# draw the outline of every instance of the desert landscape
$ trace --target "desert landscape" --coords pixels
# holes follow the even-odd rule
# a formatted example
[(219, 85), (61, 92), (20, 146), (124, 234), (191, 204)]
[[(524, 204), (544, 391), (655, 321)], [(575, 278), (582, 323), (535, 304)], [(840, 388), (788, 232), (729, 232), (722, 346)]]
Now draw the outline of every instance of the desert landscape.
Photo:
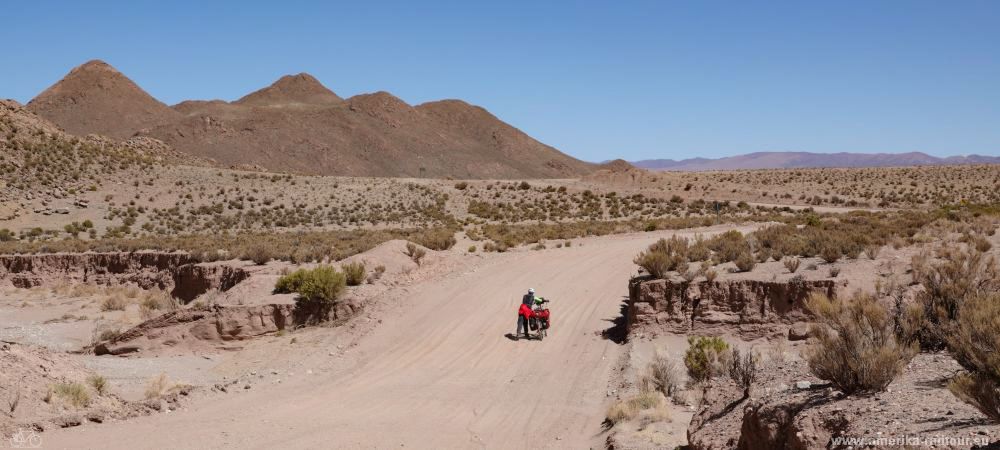
[[(625, 131), (637, 126), (686, 138), (704, 130), (674, 124), (653, 110), (677, 108), (699, 120), (712, 116), (691, 101), (739, 105), (753, 96), (672, 97), (679, 106), (631, 107), (657, 89), (587, 83), (587, 64), (544, 71), (565, 49), (537, 57), (538, 69), (505, 54), (451, 48), (464, 84), (446, 76), (437, 84), (491, 103), (412, 94), (413, 84), (401, 83), (346, 95), (394, 77), (434, 84), (417, 75), (434, 64), (407, 58), (407, 73), (373, 69), (366, 58), (333, 57), (317, 43), (311, 60), (335, 59), (345, 82), (294, 70), (239, 93), (163, 97), (164, 80), (230, 54), (173, 61), (170, 72), (144, 68), (141, 54), (118, 68), (88, 53), (36, 91), (0, 101), (0, 442), (13, 448), (190, 449), (198, 448), (659, 449), (705, 450), (915, 448), (996, 449), (1000, 440), (1000, 156), (958, 153), (759, 151), (740, 153), (639, 152)], [(603, 145), (597, 157), (544, 143), (515, 121), (566, 139), (566, 134), (538, 127), (537, 117), (561, 125), (585, 116), (603, 117), (599, 127), (573, 126), (571, 132)], [(730, 132), (748, 148), (779, 148), (773, 130), (752, 114), (706, 126), (713, 138)], [(400, 49), (434, 45), (434, 28), (401, 38), (384, 30), (403, 26), (379, 11), (374, 22)], [(593, 104), (558, 118), (547, 109), (579, 84), (593, 90)], [(896, 136), (859, 118), (830, 125), (835, 134)], [(536, 76), (516, 92), (484, 97), (475, 89), (501, 90), (515, 70)], [(780, 125), (783, 133), (828, 139), (827, 129)], [(496, 78), (464, 77), (488, 53)], [(347, 40), (351, 46), (379, 40), (369, 34)], [(613, 60), (637, 56), (615, 46)], [(240, 23), (238, 36), (261, 29)], [(609, 40), (588, 44), (598, 55)], [(500, 113), (520, 110), (537, 121)], [(714, 79), (708, 66), (694, 78)], [(763, 130), (746, 134), (742, 121)]]

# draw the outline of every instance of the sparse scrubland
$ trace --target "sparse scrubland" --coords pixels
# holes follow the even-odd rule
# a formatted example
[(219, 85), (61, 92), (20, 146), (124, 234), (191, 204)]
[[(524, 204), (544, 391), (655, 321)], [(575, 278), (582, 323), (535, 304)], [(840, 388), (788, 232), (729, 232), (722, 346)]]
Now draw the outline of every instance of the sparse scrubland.
[[(714, 277), (697, 278), (708, 270), (731, 272), (730, 277), (788, 284), (785, 289), (803, 289), (805, 277), (824, 278), (810, 273), (827, 265), (831, 281), (843, 270), (855, 278), (854, 266), (868, 267), (874, 276), (837, 282), (857, 290), (837, 289), (834, 297), (815, 293), (799, 307), (808, 327), (790, 327), (787, 338), (796, 349), (790, 361), (784, 335), (771, 336), (763, 346), (781, 350), (743, 351), (730, 337), (714, 336), (688, 337), (689, 346), (682, 359), (691, 383), (697, 383), (704, 399), (687, 430), (692, 448), (775, 446), (784, 437), (757, 433), (757, 428), (793, 426), (782, 418), (833, 417), (818, 429), (792, 427), (804, 438), (818, 439), (814, 445), (827, 446), (831, 435), (868, 430), (883, 417), (859, 411), (843, 413), (858, 404), (885, 402), (884, 392), (948, 404), (937, 412), (904, 407), (893, 414), (892, 430), (921, 430), (925, 421), (964, 402), (979, 411), (977, 422), (988, 429), (1000, 419), (1000, 380), (996, 355), (1000, 330), (997, 294), (1000, 290), (995, 237), (1000, 221), (996, 205), (948, 205), (940, 207), (837, 214), (807, 213), (792, 215), (748, 233), (728, 231), (707, 237), (659, 239), (635, 257), (634, 262), (643, 269), (639, 283), (667, 280), (669, 295), (650, 305), (657, 310), (681, 311), (692, 320), (691, 333), (697, 333), (696, 318), (706, 314), (705, 325), (719, 329), (726, 311), (741, 314), (736, 304), (746, 293), (720, 298), (712, 286)], [(648, 336), (651, 330), (674, 330), (663, 325), (677, 316), (644, 310), (636, 336)], [(644, 445), (649, 437), (631, 433), (626, 425), (614, 425), (613, 440), (620, 445)], [(764, 274), (746, 273), (738, 261), (742, 257), (765, 265)], [(628, 400), (609, 411), (609, 423), (622, 424), (622, 411), (630, 411)], [(758, 412), (743, 414), (732, 405), (747, 399)], [(961, 425), (933, 429), (958, 436)], [(650, 381), (639, 376), (635, 383), (643, 393)], [(749, 328), (728, 328), (733, 334), (754, 330), (751, 318)], [(939, 377), (934, 386), (921, 384), (926, 377)], [(671, 303), (692, 295), (691, 304)], [(698, 305), (708, 303), (709, 312), (697, 312)], [(664, 288), (651, 283), (650, 295)], [(783, 310), (785, 298), (772, 299)], [(817, 384), (827, 390), (809, 390)], [(993, 437), (994, 431), (978, 431)]]
[[(505, 258), (562, 257), (564, 272), (580, 261), (607, 260), (609, 274), (633, 262), (646, 273), (637, 278), (674, 288), (687, 305), (648, 305), (649, 323), (636, 325), (626, 311), (624, 327), (689, 327), (687, 345), (654, 352), (631, 370), (613, 371), (601, 352), (578, 354), (623, 377), (600, 410), (611, 433), (636, 432), (641, 439), (692, 423), (674, 437), (696, 449), (705, 432), (731, 438), (715, 448), (740, 447), (745, 430), (793, 428), (773, 417), (820, 414), (841, 431), (875, 420), (850, 402), (878, 405), (888, 392), (925, 393), (974, 424), (1000, 422), (1000, 321), (996, 231), (1000, 214), (1000, 169), (996, 166), (728, 171), (697, 173), (648, 173), (626, 179), (607, 173), (570, 180), (479, 180), (327, 177), (231, 169), (179, 154), (157, 140), (142, 137), (120, 142), (98, 137), (76, 138), (5, 102), (0, 127), (0, 255), (99, 252), (180, 251), (201, 272), (159, 268), (163, 276), (122, 280), (106, 265), (60, 285), (50, 284), (50, 273), (17, 279), (16, 297), (2, 306), (46, 327), (72, 329), (75, 347), (89, 350), (164, 332), (162, 342), (127, 343), (114, 348), (126, 359), (185, 349), (183, 341), (197, 334), (219, 345), (191, 348), (235, 353), (269, 348), (292, 361), (297, 350), (319, 341), (322, 354), (364, 343), (350, 334), (380, 326), (385, 309), (403, 311), (414, 294), (430, 305), (440, 294), (419, 289), (449, 285), (451, 277), (479, 277), (494, 304), (508, 298), (508, 281), (487, 278)], [(56, 407), (85, 413), (116, 398), (116, 378), (81, 372), (78, 376), (47, 381), (30, 399), (4, 387), (11, 418), (23, 401), (47, 399)], [(136, 396), (156, 403), (178, 389), (165, 374), (145, 373)], [(452, 316), (449, 334), (481, 337), (483, 332)], [(184, 278), (199, 289), (181, 302), (168, 287)], [(215, 313), (217, 321), (167, 333), (156, 327), (201, 320)], [(597, 334), (612, 336), (619, 330), (599, 330), (614, 313), (594, 307)], [(676, 331), (625, 334), (631, 345)], [(738, 311), (742, 301), (754, 296), (765, 298), (756, 311)], [(821, 288), (837, 295), (794, 297), (787, 293)], [(331, 323), (315, 334), (299, 334), (298, 326)], [(388, 356), (417, 362), (424, 350)], [(256, 392), (258, 378), (243, 378), (242, 390)], [(615, 303), (621, 292), (610, 290), (598, 301)], [(10, 260), (9, 266), (24, 272), (30, 260)], [(626, 356), (632, 347), (612, 346), (604, 351)], [(452, 358), (434, 359), (441, 367), (458, 366)], [(403, 333), (404, 346), (424, 335)], [(275, 342), (242, 347), (249, 338)], [(591, 291), (614, 283), (595, 279)], [(924, 372), (936, 374), (936, 384), (919, 377)], [(617, 239), (634, 241), (607, 251)], [(948, 419), (928, 417), (924, 423), (945, 423)], [(726, 313), (745, 321), (733, 326)], [(585, 385), (592, 393), (606, 382)], [(819, 404), (840, 410), (809, 410)], [(539, 275), (510, 273), (525, 280)], [(724, 306), (711, 304), (727, 294)]]

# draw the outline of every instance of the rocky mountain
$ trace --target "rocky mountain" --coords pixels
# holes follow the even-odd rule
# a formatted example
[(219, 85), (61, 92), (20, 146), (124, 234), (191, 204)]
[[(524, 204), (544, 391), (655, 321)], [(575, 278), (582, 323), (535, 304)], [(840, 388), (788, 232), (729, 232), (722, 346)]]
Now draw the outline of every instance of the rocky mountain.
[(98, 133), (120, 139), (136, 136), (149, 136), (196, 157), (210, 159), (226, 167), (260, 167), (270, 170), (322, 175), (482, 178), (533, 178), (576, 177), (590, 172), (595, 167), (541, 143), (482, 109), (459, 100), (444, 100), (413, 106), (384, 91), (343, 99), (307, 73), (282, 77), (270, 86), (233, 101), (186, 101), (168, 108), (104, 62), (92, 61), (75, 69), (28, 104), (27, 108), (74, 134)]
[(131, 80), (103, 61), (93, 60), (73, 69), (61, 80), (38, 95), (26, 105), (27, 109), (57, 124), (67, 132), (74, 135), (99, 134), (118, 139), (130, 138), (137, 131), (159, 124), (178, 120), (182, 115), (149, 95)]
[(752, 169), (841, 167), (888, 167), (932, 165), (977, 164), (993, 164), (1000, 163), (1000, 157), (973, 155), (966, 156), (938, 157), (919, 152), (901, 153), (820, 153), (798, 152), (758, 152), (742, 155), (715, 159), (695, 158), (679, 160), (665, 159), (657, 159), (636, 161), (632, 163), (637, 167), (654, 170), (698, 171), (719, 170)]

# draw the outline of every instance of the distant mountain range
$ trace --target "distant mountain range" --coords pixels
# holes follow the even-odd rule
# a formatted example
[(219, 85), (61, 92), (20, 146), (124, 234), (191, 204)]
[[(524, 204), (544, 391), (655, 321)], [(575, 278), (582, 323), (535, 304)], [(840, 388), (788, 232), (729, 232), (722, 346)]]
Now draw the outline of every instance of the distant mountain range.
[(581, 176), (594, 170), (595, 165), (578, 160), (536, 140), (483, 109), (460, 100), (440, 100), (412, 106), (385, 91), (342, 98), (308, 74), (286, 75), (271, 85), (231, 102), (216, 100), (188, 100), (172, 106), (160, 102), (119, 71), (97, 59), (73, 69), (68, 75), (30, 101), (25, 108), (75, 135), (99, 134), (123, 141), (134, 136), (154, 138), (179, 151), (226, 166), (321, 175), (483, 178), (560, 178)]
[(830, 167), (884, 167), (971, 164), (1000, 164), (1000, 157), (975, 155), (943, 157), (937, 157), (920, 152), (900, 153), (823, 153), (798, 152), (758, 152), (716, 159), (702, 158), (693, 158), (680, 160), (664, 159), (643, 160), (631, 162), (636, 167), (652, 170), (696, 171), (747, 169), (813, 168)]

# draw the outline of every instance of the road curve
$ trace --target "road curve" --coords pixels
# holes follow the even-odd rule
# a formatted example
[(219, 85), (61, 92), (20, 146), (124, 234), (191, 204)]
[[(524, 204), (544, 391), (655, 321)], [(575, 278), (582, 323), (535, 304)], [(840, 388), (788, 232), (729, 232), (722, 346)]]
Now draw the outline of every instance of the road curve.
[[(44, 448), (401, 448), (588, 448), (598, 441), (605, 409), (607, 381), (623, 347), (599, 336), (619, 314), (636, 253), (670, 231), (590, 238), (570, 248), (493, 255), (476, 269), (441, 281), (412, 286), (405, 313), (389, 318), (359, 343), (356, 351), (363, 357), (347, 371), (296, 377), (279, 386), (200, 400), (181, 411), (113, 423), (43, 433)], [(516, 310), (522, 291), (531, 286), (552, 300), (553, 331), (544, 342), (511, 341), (504, 335), (514, 331)], [(682, 231), (677, 233), (692, 236), (695, 231)]]

